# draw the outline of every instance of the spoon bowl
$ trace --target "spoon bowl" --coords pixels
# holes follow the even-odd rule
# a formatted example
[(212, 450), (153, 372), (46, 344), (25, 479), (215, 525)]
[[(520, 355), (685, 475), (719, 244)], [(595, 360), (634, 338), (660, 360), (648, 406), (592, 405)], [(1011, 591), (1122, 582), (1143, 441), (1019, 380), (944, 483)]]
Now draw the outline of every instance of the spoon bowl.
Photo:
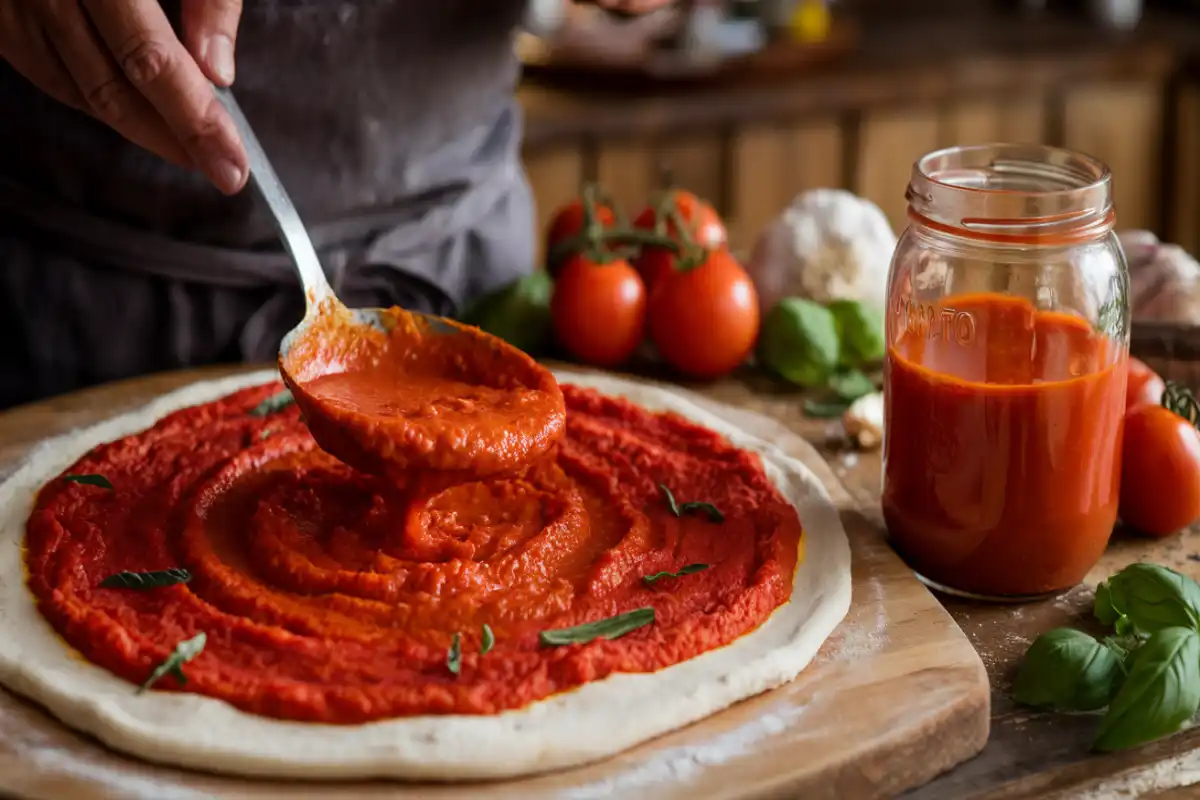
[(280, 236), (299, 273), (306, 297), (306, 312), (300, 323), (282, 338), (278, 361), (281, 376), (295, 399), (317, 444), (352, 467), (400, 480), (413, 468), (482, 476), (515, 471), (552, 449), (566, 429), (563, 394), (552, 374), (524, 352), (480, 330), (441, 317), (393, 308), (349, 309), (335, 295), (301, 219), (231, 91), (214, 86), (217, 97), (228, 110), (244, 142), (250, 167), (250, 182), (272, 213)]

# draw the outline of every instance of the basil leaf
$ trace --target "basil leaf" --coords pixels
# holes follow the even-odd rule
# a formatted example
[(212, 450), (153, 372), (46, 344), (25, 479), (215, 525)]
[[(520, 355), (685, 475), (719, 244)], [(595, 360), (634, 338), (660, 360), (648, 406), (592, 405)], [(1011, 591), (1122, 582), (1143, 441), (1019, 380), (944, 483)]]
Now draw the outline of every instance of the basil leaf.
[(1119, 618), (1123, 615), (1112, 606), (1110, 589), (1107, 583), (1103, 582), (1096, 588), (1093, 609), (1095, 618), (1109, 628), (1115, 626)]
[(884, 315), (873, 310), (859, 301), (842, 299), (829, 302), (826, 307), (833, 315), (840, 341), (839, 360), (842, 365), (852, 367), (884, 360), (885, 345), (882, 321)]
[(457, 631), (453, 636), (451, 645), (447, 653), (447, 667), (450, 672), (455, 675), (459, 674), (461, 670), (461, 636)]
[(482, 627), (482, 634), (481, 645), (479, 653), (482, 656), (489, 652), (494, 646), (495, 640), (493, 632), (489, 625), (485, 624)]
[(537, 354), (545, 350), (552, 339), (550, 304), (554, 283), (550, 273), (544, 270), (536, 270), (481, 298), (465, 311), (460, 320), (498, 337), (528, 353)]
[(807, 416), (820, 419), (834, 418), (842, 416), (850, 406), (850, 403), (844, 402), (823, 402), (810, 399), (806, 399), (803, 403), (802, 408)]
[(192, 576), (189, 571), (183, 568), (169, 568), (164, 570), (156, 571), (138, 572), (122, 571), (109, 576), (98, 585), (103, 588), (146, 589), (159, 588), (189, 582)]
[(1157, 630), (1135, 654), (1129, 673), (1120, 690), (1113, 699), (1093, 741), (1093, 748), (1099, 751), (1113, 751), (1142, 744), (1172, 733), (1195, 714), (1200, 704), (1200, 634), (1191, 628), (1168, 627)]
[(1039, 636), (1029, 648), (1019, 668), (1014, 687), (1014, 699), (1020, 704), (1038, 708), (1048, 708), (1060, 711), (1088, 711), (1105, 707), (1112, 696), (1114, 681), (1123, 674), (1121, 661), (1113, 651), (1085, 633), (1067, 628), (1059, 628)]
[(841, 349), (836, 321), (833, 313), (823, 306), (810, 300), (796, 297), (788, 297), (779, 301), (763, 318), (756, 347), (757, 361), (767, 369), (792, 383), (804, 388), (824, 387), (837, 368)]
[(252, 416), (263, 417), (279, 412), (294, 403), (294, 399), (289, 390), (285, 388), (275, 394), (268, 397), (261, 402), (248, 413)]
[(838, 399), (845, 403), (850, 403), (865, 395), (873, 393), (876, 389), (875, 384), (863, 373), (855, 368), (848, 371), (835, 374), (830, 379), (830, 387)]
[(98, 474), (67, 474), (62, 476), (62, 480), (79, 484), (90, 485), (96, 486), (110, 490), (114, 490), (113, 486), (107, 478)]
[(683, 567), (677, 572), (661, 571), (654, 574), (643, 576), (643, 580), (646, 584), (650, 585), (663, 578), (676, 578), (695, 573), (708, 569), (710, 565), (699, 563), (693, 563)]
[(598, 638), (610, 640), (620, 637), (632, 631), (652, 623), (655, 619), (654, 607), (644, 607), (638, 609), (594, 622), (584, 624), (569, 628), (542, 631), (539, 638), (543, 645), (556, 646), (587, 643)]
[(679, 517), (688, 513), (699, 513), (708, 517), (710, 521), (718, 523), (723, 522), (725, 518), (723, 513), (712, 503), (701, 501), (691, 501), (679, 504), (670, 489), (664, 484), (659, 484), (660, 489), (664, 496), (669, 509), (674, 516)]
[(184, 684), (188, 681), (182, 670), (183, 664), (193, 659), (204, 649), (206, 642), (206, 635), (203, 631), (192, 638), (179, 642), (174, 649), (160, 665), (156, 667), (147, 680), (138, 689), (136, 693), (140, 694), (149, 688), (167, 674), (172, 674), (180, 684)]
[(1200, 586), (1190, 578), (1170, 569), (1154, 564), (1136, 563), (1128, 566), (1110, 578), (1097, 593), (1104, 591), (1113, 610), (1118, 616), (1116, 623), (1121, 634), (1120, 616), (1127, 617), (1133, 631), (1145, 635), (1170, 627), (1187, 627), (1200, 631)]

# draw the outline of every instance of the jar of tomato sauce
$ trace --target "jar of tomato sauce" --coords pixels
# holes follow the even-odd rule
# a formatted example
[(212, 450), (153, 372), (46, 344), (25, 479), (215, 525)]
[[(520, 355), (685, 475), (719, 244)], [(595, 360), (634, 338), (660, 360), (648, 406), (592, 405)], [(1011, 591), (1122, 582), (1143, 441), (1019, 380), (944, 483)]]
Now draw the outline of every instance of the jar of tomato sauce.
[(1005, 144), (950, 148), (926, 155), (915, 164), (907, 194), (910, 224), (898, 242), (890, 270), (886, 313), (885, 427), (882, 507), (892, 545), (926, 583), (942, 591), (983, 599), (1022, 599), (1058, 592), (1079, 583), (1105, 550), (1117, 515), (1129, 335), (1128, 272), (1114, 229), (1110, 170), (1092, 157), (1047, 146)]

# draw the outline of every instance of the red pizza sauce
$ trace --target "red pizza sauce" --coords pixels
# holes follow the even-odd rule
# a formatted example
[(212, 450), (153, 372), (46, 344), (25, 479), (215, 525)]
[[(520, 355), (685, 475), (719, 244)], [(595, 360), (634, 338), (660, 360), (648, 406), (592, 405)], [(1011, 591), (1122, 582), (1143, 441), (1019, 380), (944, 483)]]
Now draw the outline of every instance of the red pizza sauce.
[(1078, 316), (1036, 309), (1024, 298), (983, 294), (953, 297), (953, 308), (972, 316), (975, 333), (970, 339), (905, 332), (891, 347), (885, 365), (885, 460), (882, 504), (890, 538), (905, 560), (922, 576), (945, 588), (990, 597), (1039, 595), (1069, 588), (1080, 582), (1104, 552), (1117, 515), (1126, 376), (1125, 354)]
[[(182, 641), (204, 631), (208, 645), (185, 666), (186, 690), (221, 699), (249, 712), (285, 719), (349, 724), (413, 714), (488, 714), (517, 708), (616, 672), (651, 672), (694, 657), (752, 631), (789, 597), (801, 542), (798, 514), (765, 476), (759, 458), (679, 416), (653, 414), (625, 401), (567, 385), (565, 436), (553, 453), (512, 475), (469, 480), (449, 487), (381, 478), (357, 471), (317, 448), (294, 405), (263, 417), (248, 413), (280, 386), (246, 389), (221, 400), (176, 412), (144, 432), (95, 448), (65, 472), (106, 476), (114, 490), (56, 479), (43, 488), (27, 526), (28, 583), (45, 617), (69, 644), (91, 661), (130, 681), (130, 692)], [(539, 642), (539, 632), (592, 622), (649, 605), (656, 621), (616, 639), (552, 647)], [(103, 579), (119, 571), (148, 571), (188, 568), (190, 583), (145, 590), (98, 588)], [(710, 501), (723, 513), (723, 523), (701, 514), (673, 515), (658, 484), (670, 486), (679, 502)], [(647, 584), (642, 577), (692, 564), (711, 564), (709, 569)], [(455, 633), (461, 634), (461, 672), (452, 675), (447, 656)], [(495, 648), (480, 656), (483, 625), (494, 631)], [(168, 675), (153, 690), (181, 689)]]
[(561, 391), (552, 373), (522, 351), (485, 332), (447, 320), (417, 316), (396, 307), (378, 312), (384, 331), (354, 322), (349, 310), (328, 302), (302, 334), (281, 352), (280, 367), (316, 441), (326, 451), (358, 469), (403, 482), (411, 469), (438, 470), (444, 480), (514, 472), (549, 452), (562, 436), (565, 413)]

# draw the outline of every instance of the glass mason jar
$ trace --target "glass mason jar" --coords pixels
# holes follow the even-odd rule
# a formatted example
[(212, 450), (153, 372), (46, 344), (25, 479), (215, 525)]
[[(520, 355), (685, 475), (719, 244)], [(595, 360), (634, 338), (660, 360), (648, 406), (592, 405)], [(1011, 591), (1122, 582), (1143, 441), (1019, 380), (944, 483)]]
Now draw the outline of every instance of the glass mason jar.
[(887, 292), (883, 509), (891, 544), (926, 583), (943, 591), (976, 598), (1008, 600), (1041, 596), (1075, 586), (1096, 563), (1107, 545), (1117, 514), (1129, 338), (1128, 270), (1115, 233), (1110, 174), (1105, 165), (1087, 156), (1047, 146), (1002, 144), (951, 148), (928, 154), (915, 163), (908, 194), (910, 225), (900, 238), (892, 261)]

